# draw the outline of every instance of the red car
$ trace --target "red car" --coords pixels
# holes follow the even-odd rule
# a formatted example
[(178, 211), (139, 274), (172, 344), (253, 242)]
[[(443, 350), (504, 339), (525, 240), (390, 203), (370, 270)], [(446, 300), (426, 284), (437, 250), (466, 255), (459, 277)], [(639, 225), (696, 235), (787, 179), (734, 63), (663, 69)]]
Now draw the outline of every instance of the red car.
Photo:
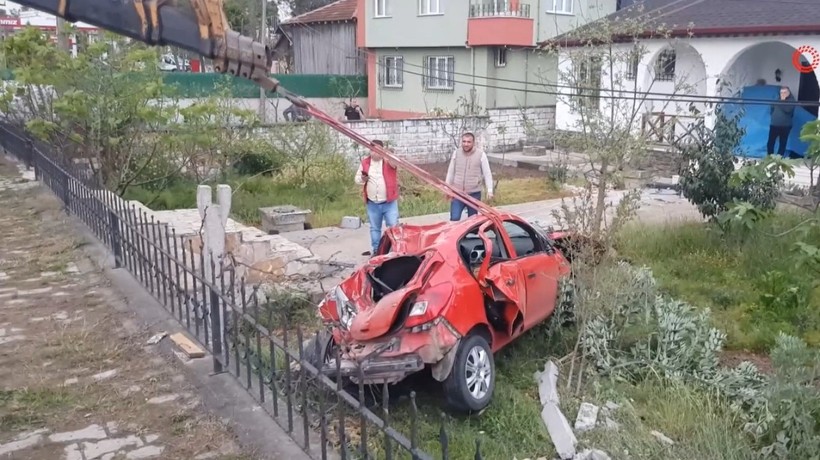
[[(479, 214), (462, 221), (420, 225), (401, 225), (386, 230), (376, 254), (365, 264), (327, 294), (317, 308), (328, 331), (314, 338), (314, 360), (328, 376), (346, 378), (355, 383), (364, 375), (364, 384), (396, 383), (428, 366), (434, 379), (443, 383), (447, 399), (454, 410), (479, 411), (489, 404), (494, 390), (495, 378), (494, 353), (551, 316), (561, 295), (560, 283), (570, 275), (570, 265), (559, 247), (566, 235), (543, 230), (514, 215), (497, 213), (503, 228), (497, 229), (490, 218)], [(340, 367), (334, 360), (337, 353), (342, 357)]]

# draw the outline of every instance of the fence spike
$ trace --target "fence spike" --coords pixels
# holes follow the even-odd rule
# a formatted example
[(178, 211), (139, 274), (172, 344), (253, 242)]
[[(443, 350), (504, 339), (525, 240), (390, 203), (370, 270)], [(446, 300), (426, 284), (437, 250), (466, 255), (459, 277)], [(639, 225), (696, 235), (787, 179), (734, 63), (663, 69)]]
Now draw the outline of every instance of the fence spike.
[(446, 413), (442, 412), (441, 415), (441, 423), (439, 433), (439, 439), (441, 447), (442, 460), (449, 460), (449, 441), (446, 428), (447, 420)]
[(475, 453), (474, 460), (483, 460), (483, 458), (481, 454), (481, 440), (480, 438), (476, 438), (475, 443), (475, 449), (476, 449)]

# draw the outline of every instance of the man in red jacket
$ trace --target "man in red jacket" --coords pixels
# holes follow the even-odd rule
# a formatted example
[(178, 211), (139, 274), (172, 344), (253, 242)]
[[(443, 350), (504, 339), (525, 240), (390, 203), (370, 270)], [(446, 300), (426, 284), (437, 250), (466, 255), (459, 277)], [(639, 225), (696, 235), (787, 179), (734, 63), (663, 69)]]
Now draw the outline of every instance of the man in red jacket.
[[(382, 234), (382, 224), (385, 223), (387, 227), (392, 227), (398, 224), (399, 216), (398, 203), (399, 191), (397, 173), (397, 167), (377, 153), (372, 151), (371, 153), (361, 161), (354, 178), (356, 184), (363, 186), (363, 198), (365, 202), (370, 225), (371, 245), (371, 251), (362, 255), (368, 255), (375, 254)], [(380, 140), (373, 140), (373, 144), (383, 147), (384, 143)]]

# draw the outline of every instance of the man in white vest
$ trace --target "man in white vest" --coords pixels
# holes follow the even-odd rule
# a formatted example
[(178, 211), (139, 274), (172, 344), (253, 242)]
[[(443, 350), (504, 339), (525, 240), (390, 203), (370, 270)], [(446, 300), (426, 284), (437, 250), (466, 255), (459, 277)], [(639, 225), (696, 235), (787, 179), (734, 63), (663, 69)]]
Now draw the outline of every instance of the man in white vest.
[[(462, 135), (461, 142), (461, 148), (454, 151), (451, 157), (445, 181), (449, 185), (469, 195), (477, 200), (482, 200), (482, 182), (487, 191), (487, 200), (493, 200), (493, 180), (488, 158), (483, 150), (475, 146), (475, 137), (473, 133), (467, 132)], [(450, 209), (450, 221), (459, 221), (466, 208), (468, 217), (475, 215), (478, 211), (457, 199), (452, 199)]]

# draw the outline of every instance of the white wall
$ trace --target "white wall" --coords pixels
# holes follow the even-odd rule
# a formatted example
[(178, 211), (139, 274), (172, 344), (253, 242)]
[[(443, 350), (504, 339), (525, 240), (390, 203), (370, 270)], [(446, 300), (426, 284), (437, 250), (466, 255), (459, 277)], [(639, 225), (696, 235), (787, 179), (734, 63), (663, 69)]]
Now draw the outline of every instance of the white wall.
[[(799, 74), (792, 64), (792, 55), (795, 49), (803, 45), (812, 46), (820, 52), (820, 35), (804, 36), (737, 37), (727, 38), (692, 38), (668, 40), (645, 40), (640, 43), (646, 50), (639, 67), (638, 82), (639, 90), (656, 93), (672, 93), (674, 84), (667, 82), (654, 82), (651, 73), (652, 66), (660, 51), (665, 47), (674, 46), (677, 54), (676, 79), (686, 75), (686, 80), (695, 85), (699, 94), (709, 96), (719, 95), (719, 76), (724, 75), (731, 92), (755, 83), (758, 78), (765, 78), (769, 84), (778, 84), (773, 77), (775, 69), (780, 68), (783, 74), (782, 84), (789, 85), (796, 94), (798, 86)], [(556, 127), (560, 130), (575, 130), (578, 116), (572, 113), (564, 97), (559, 97), (556, 106)], [(662, 101), (646, 101), (645, 111), (660, 111), (665, 106), (665, 113), (688, 113), (688, 104), (668, 104)], [(567, 54), (563, 52), (559, 62), (559, 71), (568, 71), (570, 66)], [(633, 82), (621, 78), (622, 87), (632, 89)], [(646, 98), (663, 98), (659, 95), (651, 95)], [(815, 72), (820, 79), (820, 66)], [(569, 90), (563, 89), (561, 93), (568, 94)], [(697, 61), (698, 54), (701, 58), (702, 64)]]

